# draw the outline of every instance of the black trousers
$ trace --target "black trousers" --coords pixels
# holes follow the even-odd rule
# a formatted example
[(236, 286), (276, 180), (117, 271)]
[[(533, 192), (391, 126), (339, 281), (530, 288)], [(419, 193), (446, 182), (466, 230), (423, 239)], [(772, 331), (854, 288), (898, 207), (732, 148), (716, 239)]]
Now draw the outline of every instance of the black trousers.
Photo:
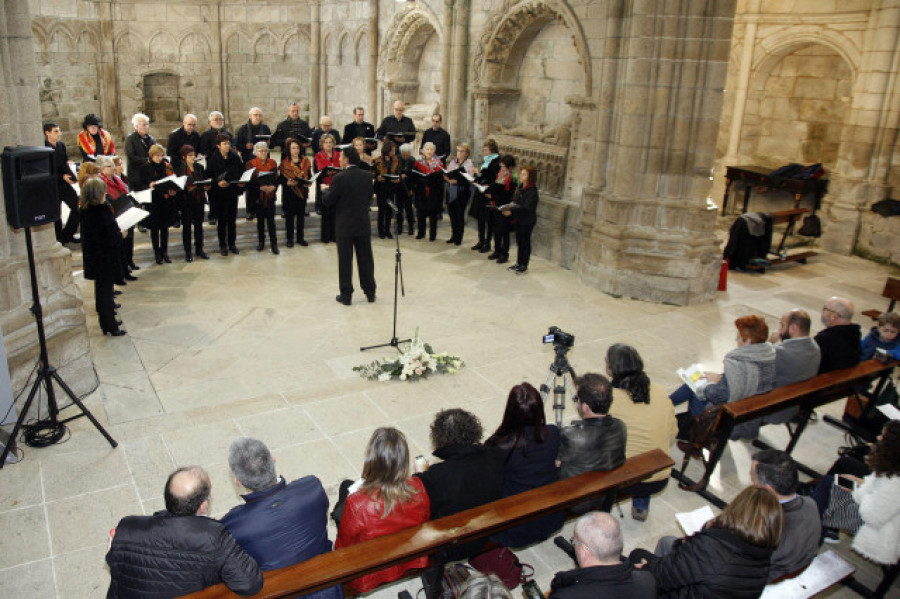
[(246, 215), (248, 218), (257, 214), (257, 212), (259, 205), (259, 199), (260, 193), (259, 189), (249, 189), (249, 185), (247, 190), (245, 193), (245, 205)]
[(275, 201), (274, 197), (265, 207), (261, 202), (256, 204), (255, 211), (257, 218), (257, 230), (259, 243), (263, 244), (265, 240), (266, 225), (268, 225), (270, 243), (272, 248), (277, 247), (277, 239), (275, 223)]
[(535, 223), (525, 224), (515, 223), (516, 242), (518, 250), (517, 255), (517, 264), (524, 267), (528, 266), (532, 249), (531, 242), (531, 238)]
[(60, 201), (66, 204), (70, 211), (64, 227), (60, 219), (54, 223), (57, 241), (61, 243), (69, 243), (77, 232), (80, 219), (78, 204), (78, 198), (72, 193), (60, 193)]
[(466, 211), (468, 200), (457, 196), (457, 199), (449, 204), (447, 208), (451, 226), (451, 240), (458, 244), (462, 243), (465, 226)]
[(394, 194), (392, 188), (385, 190), (379, 190), (376, 195), (378, 211), (377, 214), (377, 227), (379, 236), (382, 237), (390, 233), (390, 224), (393, 217), (393, 211), (388, 202), (393, 199)]
[(332, 208), (322, 206), (321, 211), (321, 241), (325, 243), (331, 242), (336, 240), (335, 231), (335, 216)]
[(412, 199), (408, 194), (406, 189), (400, 189), (397, 193), (396, 202), (398, 207), (398, 211), (396, 215), (396, 229), (397, 233), (401, 233), (405, 214), (407, 222), (411, 229), (414, 223), (414, 216)]
[(192, 228), (193, 230), (193, 239), (196, 252), (202, 252), (204, 245), (204, 239), (202, 226), (204, 214), (204, 204), (193, 202), (191, 203), (185, 203), (182, 207), (182, 214), (183, 224), (182, 237), (184, 250), (186, 256), (191, 254)]
[(508, 257), (509, 252), (511, 219), (502, 215), (500, 211), (492, 211), (494, 223), (494, 251), (502, 257)]
[(353, 269), (353, 255), (355, 250), (360, 285), (363, 291), (368, 295), (374, 294), (376, 289), (374, 274), (374, 262), (370, 235), (363, 236), (341, 237), (336, 238), (337, 247), (339, 275), (339, 285), (341, 296), (351, 297), (354, 290), (352, 281)]
[(95, 304), (95, 309), (98, 314), (99, 323), (100, 327), (103, 332), (114, 331), (118, 328), (116, 324), (116, 320), (114, 296), (114, 281), (111, 279), (102, 278), (94, 280)]
[(304, 241), (305, 212), (307, 205), (307, 198), (301, 198), (285, 187), (283, 187), (282, 205), (286, 221), (286, 235), (288, 242), (295, 239), (294, 234), (296, 226), (296, 241)]
[(155, 255), (167, 254), (169, 231), (168, 227), (163, 228), (155, 228), (150, 230), (151, 243)]
[(478, 239), (481, 244), (487, 247), (490, 247), (494, 234), (494, 223), (493, 214), (494, 212), (485, 207), (482, 212), (480, 212), (477, 220), (478, 224)]
[(418, 233), (417, 237), (424, 237), (426, 230), (426, 219), (428, 226), (428, 234), (430, 240), (436, 240), (437, 224), (440, 209), (417, 209), (418, 225)]
[(128, 268), (130, 264), (133, 264), (134, 242), (134, 227), (130, 227), (128, 230), (127, 235), (123, 238), (122, 245), (124, 268), (123, 272), (128, 272)]
[(238, 200), (236, 196), (232, 195), (218, 198), (217, 230), (220, 248), (230, 248), (235, 246), (236, 242), (236, 224)]

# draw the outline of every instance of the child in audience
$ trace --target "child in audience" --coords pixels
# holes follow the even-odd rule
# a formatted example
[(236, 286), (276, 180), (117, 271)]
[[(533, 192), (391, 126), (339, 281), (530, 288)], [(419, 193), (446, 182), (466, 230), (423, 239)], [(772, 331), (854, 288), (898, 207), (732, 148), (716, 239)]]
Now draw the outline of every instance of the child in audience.
[(887, 312), (882, 314), (877, 320), (877, 325), (871, 329), (861, 343), (862, 349), (861, 360), (868, 360), (873, 358), (876, 349), (885, 349), (893, 359), (900, 360), (900, 339), (897, 338), (900, 333), (900, 314), (893, 312)]

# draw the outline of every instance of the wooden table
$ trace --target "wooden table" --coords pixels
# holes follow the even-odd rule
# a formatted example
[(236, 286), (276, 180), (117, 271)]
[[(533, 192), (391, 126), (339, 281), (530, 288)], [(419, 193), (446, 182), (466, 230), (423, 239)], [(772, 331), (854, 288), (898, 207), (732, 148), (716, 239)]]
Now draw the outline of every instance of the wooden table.
[(827, 193), (829, 180), (824, 178), (812, 179), (793, 179), (777, 177), (772, 178), (767, 175), (772, 170), (761, 166), (726, 166), (726, 185), (722, 205), (722, 216), (726, 214), (729, 195), (733, 183), (738, 182), (745, 184), (742, 212), (746, 214), (753, 187), (761, 187), (794, 193), (794, 208), (799, 208), (800, 201), (805, 194), (815, 194), (815, 203), (813, 209), (813, 215), (819, 209), (823, 196)]

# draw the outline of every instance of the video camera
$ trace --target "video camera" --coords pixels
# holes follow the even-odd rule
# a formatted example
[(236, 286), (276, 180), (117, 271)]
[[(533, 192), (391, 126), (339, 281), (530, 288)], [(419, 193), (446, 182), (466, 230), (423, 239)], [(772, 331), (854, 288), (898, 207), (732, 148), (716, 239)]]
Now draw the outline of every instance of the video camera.
[(550, 326), (547, 334), (543, 336), (542, 340), (544, 344), (553, 343), (555, 347), (560, 347), (568, 349), (574, 346), (575, 336), (565, 332), (556, 326)]

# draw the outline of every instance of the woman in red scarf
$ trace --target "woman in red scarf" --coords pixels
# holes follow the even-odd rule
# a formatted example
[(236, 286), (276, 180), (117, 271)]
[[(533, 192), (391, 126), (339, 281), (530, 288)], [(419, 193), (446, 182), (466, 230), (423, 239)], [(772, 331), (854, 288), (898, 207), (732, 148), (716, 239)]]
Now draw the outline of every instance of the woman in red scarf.
[[(128, 185), (117, 175), (115, 163), (111, 157), (99, 156), (95, 164), (100, 168), (99, 178), (106, 184), (108, 200), (113, 203), (120, 197), (129, 193)], [(126, 284), (126, 281), (136, 281), (137, 277), (131, 276), (125, 242), (130, 240), (132, 249), (134, 235), (133, 231), (134, 227), (130, 227), (122, 242), (118, 243), (122, 277), (116, 279), (116, 284)]]
[[(316, 209), (321, 215), (321, 239), (324, 244), (335, 240), (335, 223), (333, 209), (324, 207), (321, 201), (322, 193), (331, 183), (334, 173), (333, 171), (319, 177), (318, 182), (320, 186), (317, 196)], [(334, 149), (334, 139), (326, 135), (321, 138), (321, 149), (314, 157), (314, 167), (317, 172), (329, 167), (340, 168), (340, 151)]]
[(84, 161), (94, 161), (94, 156), (105, 155), (116, 155), (115, 145), (110, 134), (102, 127), (102, 122), (99, 116), (93, 113), (87, 115), (82, 124), (83, 130), (77, 135), (77, 144), (82, 155)]
[(279, 181), (282, 185), (282, 200), (286, 221), (287, 248), (291, 248), (294, 244), (294, 229), (296, 223), (296, 243), (304, 247), (309, 245), (304, 239), (304, 231), (305, 215), (309, 186), (301, 181), (310, 179), (311, 164), (308, 158), (303, 155), (303, 149), (298, 140), (287, 138), (284, 143), (283, 150), (284, 157), (279, 168), (280, 174)]
[[(427, 217), (429, 228), (429, 240), (433, 242), (436, 238), (437, 224), (437, 219), (443, 207), (443, 187), (444, 183), (442, 177), (428, 179), (413, 175), (413, 179), (416, 183), (416, 209), (418, 221), (418, 230), (417, 239), (424, 239)], [(437, 172), (444, 166), (442, 161), (435, 156), (435, 145), (431, 142), (427, 142), (422, 147), (422, 156), (415, 164), (414, 169), (420, 173), (427, 175)]]
[[(270, 158), (267, 142), (261, 141), (254, 145), (254, 153), (256, 157), (246, 163), (245, 170), (255, 168), (251, 181), (247, 188), (247, 195), (256, 198), (256, 208), (258, 239), (257, 251), (262, 251), (265, 246), (265, 240), (266, 224), (268, 224), (271, 252), (278, 255), (277, 239), (275, 225), (275, 208), (277, 183), (276, 179), (278, 164)], [(262, 182), (258, 178), (265, 173), (274, 173)]]

